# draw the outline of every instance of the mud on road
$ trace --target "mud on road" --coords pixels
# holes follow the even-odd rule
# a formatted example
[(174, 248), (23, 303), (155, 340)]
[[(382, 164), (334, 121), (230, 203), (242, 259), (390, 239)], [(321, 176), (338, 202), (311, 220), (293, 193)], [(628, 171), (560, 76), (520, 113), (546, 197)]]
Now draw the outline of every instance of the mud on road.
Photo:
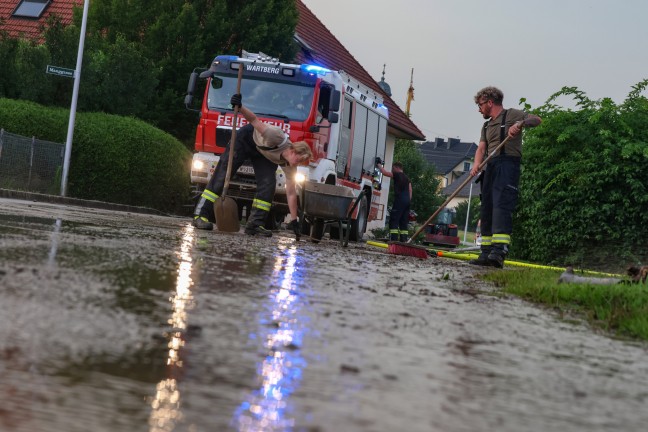
[(620, 340), (593, 331), (586, 324), (560, 321), (553, 313), (501, 294), (476, 278), (478, 270), (463, 262), (437, 258), (424, 260), (392, 255), (371, 246), (352, 243), (344, 249), (336, 241), (298, 242), (287, 232), (277, 232), (269, 239), (194, 230), (187, 219), (5, 199), (0, 200), (0, 428), (4, 431), (425, 431), (643, 431), (648, 421), (648, 345)]

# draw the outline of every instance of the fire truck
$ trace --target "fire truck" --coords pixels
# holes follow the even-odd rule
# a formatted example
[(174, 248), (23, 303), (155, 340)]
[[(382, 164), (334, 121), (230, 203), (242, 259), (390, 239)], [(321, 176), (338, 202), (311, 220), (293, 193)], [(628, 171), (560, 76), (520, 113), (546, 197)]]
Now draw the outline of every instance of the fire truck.
[[(197, 68), (190, 75), (185, 104), (186, 108), (200, 113), (195, 140), (195, 152), (192, 163), (191, 180), (198, 194), (205, 188), (231, 136), (232, 127), (241, 128), (247, 121), (239, 115), (235, 124), (230, 98), (236, 91), (238, 69), (243, 67), (241, 90), (244, 105), (256, 114), (261, 121), (280, 127), (288, 134), (292, 142), (305, 141), (311, 148), (313, 156), (307, 167), (299, 167), (297, 175), (306, 181), (337, 186), (347, 194), (349, 189), (358, 198), (351, 219), (350, 240), (362, 240), (368, 222), (384, 220), (384, 204), (380, 201), (382, 176), (375, 166), (376, 156), (384, 160), (387, 134), (388, 112), (380, 95), (344, 71), (334, 71), (316, 65), (283, 63), (262, 53), (250, 53), (243, 51), (241, 56), (231, 55), (216, 55), (208, 70)], [(252, 166), (245, 164), (231, 178), (228, 195), (236, 199), (242, 216), (243, 208), (249, 209), (255, 194), (255, 180)], [(280, 223), (288, 212), (283, 171), (279, 168), (276, 174), (277, 186), (270, 217), (270, 224)], [(207, 80), (200, 109), (193, 108), (197, 82), (201, 78)], [(322, 236), (324, 227), (323, 223), (312, 223), (310, 229), (311, 236), (318, 241)], [(334, 238), (340, 235), (335, 225), (331, 224), (330, 235)]]

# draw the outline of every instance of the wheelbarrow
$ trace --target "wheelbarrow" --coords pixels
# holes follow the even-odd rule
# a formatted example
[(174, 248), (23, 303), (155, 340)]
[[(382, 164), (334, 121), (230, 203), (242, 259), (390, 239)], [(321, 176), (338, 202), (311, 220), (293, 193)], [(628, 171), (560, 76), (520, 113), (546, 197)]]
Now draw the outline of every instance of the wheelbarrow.
[(311, 227), (311, 239), (316, 242), (320, 241), (324, 232), (326, 225), (338, 225), (340, 245), (344, 247), (348, 246), (352, 223), (352, 216), (358, 204), (366, 193), (365, 189), (356, 197), (351, 189), (347, 187), (311, 182), (306, 182), (301, 188), (299, 195), (300, 199), (300, 207), (299, 228), (302, 233), (306, 221)]

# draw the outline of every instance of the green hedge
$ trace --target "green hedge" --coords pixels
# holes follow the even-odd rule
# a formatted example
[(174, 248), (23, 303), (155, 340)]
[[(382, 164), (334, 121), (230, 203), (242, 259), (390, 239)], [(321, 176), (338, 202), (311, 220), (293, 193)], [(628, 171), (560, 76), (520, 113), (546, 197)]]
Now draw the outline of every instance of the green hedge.
[[(172, 213), (180, 213), (182, 206), (189, 200), (191, 154), (183, 144), (170, 135), (137, 119), (99, 113), (77, 113), (68, 180), (68, 196), (78, 198), (149, 207)], [(62, 143), (66, 142), (69, 113), (66, 109), (45, 107), (36, 103), (0, 98), (0, 127), (12, 133)]]
[[(648, 79), (636, 85), (623, 103), (617, 104), (610, 99), (591, 100), (577, 88), (565, 87), (535, 111), (543, 118), (542, 125), (525, 133), (523, 168), (520, 185), (520, 204), (515, 216), (513, 252), (517, 258), (538, 262), (623, 273), (626, 266), (645, 264), (648, 259), (648, 169), (648, 99), (641, 94), (648, 86)], [(574, 98), (575, 108), (563, 108), (555, 104), (555, 99), (561, 96)]]

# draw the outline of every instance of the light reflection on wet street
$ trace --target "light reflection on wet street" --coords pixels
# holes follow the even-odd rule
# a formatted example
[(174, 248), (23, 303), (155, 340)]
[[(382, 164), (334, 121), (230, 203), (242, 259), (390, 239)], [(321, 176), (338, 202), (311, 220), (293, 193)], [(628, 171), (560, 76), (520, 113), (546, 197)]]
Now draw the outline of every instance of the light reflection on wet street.
[(0, 431), (23, 432), (132, 431), (352, 431), (640, 431), (648, 422), (648, 344), (618, 340), (511, 297), (502, 296), (475, 278), (475, 269), (460, 261), (392, 256), (362, 243), (343, 248), (335, 241), (297, 242), (286, 232), (278, 232), (270, 239), (195, 230), (186, 219), (5, 199), (0, 199)]

